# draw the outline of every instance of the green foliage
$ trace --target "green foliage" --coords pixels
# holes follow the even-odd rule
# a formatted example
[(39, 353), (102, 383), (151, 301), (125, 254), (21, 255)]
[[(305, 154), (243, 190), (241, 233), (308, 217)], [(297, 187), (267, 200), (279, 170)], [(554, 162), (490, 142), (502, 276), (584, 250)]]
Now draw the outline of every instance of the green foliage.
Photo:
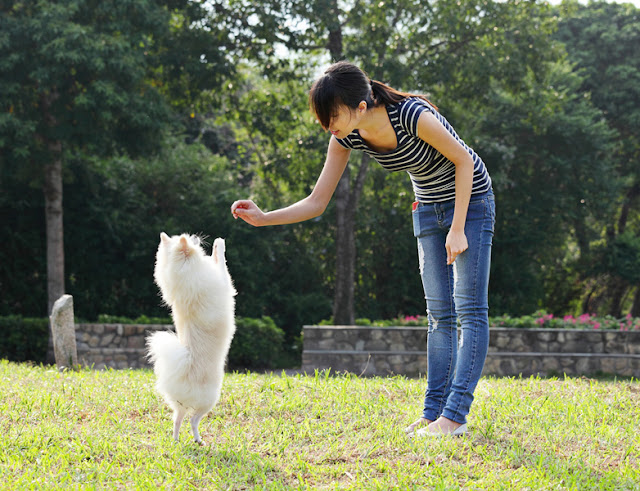
[(40, 362), (45, 360), (48, 346), (49, 332), (49, 319), (23, 317), (18, 315), (0, 316), (0, 359), (7, 359), (13, 361), (31, 361)]
[[(557, 8), (560, 21), (556, 38), (563, 42), (577, 72), (581, 74), (582, 82), (578, 90), (600, 110), (607, 126), (616, 132), (615, 145), (610, 151), (614, 166), (608, 174), (599, 175), (597, 179), (617, 177), (619, 189), (606, 218), (598, 223), (600, 235), (593, 243), (593, 250), (583, 261), (581, 274), (587, 293), (584, 299), (584, 310), (597, 309), (619, 317), (630, 302), (633, 315), (640, 315), (640, 279), (637, 274), (637, 243), (640, 235), (640, 137), (640, 51), (636, 48), (640, 43), (640, 18), (637, 7), (632, 5), (597, 1), (586, 6), (574, 1), (567, 1)], [(624, 300), (635, 295), (632, 302)]]
[(418, 268), (418, 257), (412, 224), (411, 209), (413, 195), (408, 177), (403, 173), (389, 173), (372, 162), (359, 207), (362, 212), (356, 213), (356, 229), (357, 253), (356, 313), (375, 319), (386, 319), (394, 317), (400, 312), (421, 312), (425, 310), (424, 293)]
[[(526, 90), (516, 94), (495, 90), (490, 106), (486, 109), (481, 130), (486, 136), (477, 149), (487, 162), (493, 177), (497, 212), (495, 245), (493, 255), (490, 305), (497, 310), (518, 314), (533, 311), (553, 300), (545, 296), (545, 281), (562, 281), (583, 253), (588, 253), (589, 242), (600, 236), (599, 221), (606, 218), (617, 189), (614, 163), (611, 159), (612, 133), (602, 119), (602, 114), (576, 91), (582, 79), (571, 72), (566, 62), (560, 61), (547, 66), (545, 74), (531, 73), (522, 82), (527, 84)], [(579, 246), (572, 256), (565, 249), (571, 239)], [(568, 309), (565, 303), (560, 310)]]
[(259, 368), (276, 368), (283, 362), (285, 333), (274, 322), (271, 318), (265, 316), (260, 319), (252, 318), (236, 318), (236, 329), (229, 353), (228, 364), (231, 369), (238, 368), (252, 369)]
[[(530, 315), (514, 316), (507, 314), (489, 317), (489, 327), (524, 328), (534, 329), (543, 328), (568, 329), (598, 329), (632, 331), (640, 330), (640, 318), (634, 318), (630, 314), (622, 318), (616, 318), (610, 315), (600, 316), (593, 314), (582, 314), (578, 316), (568, 315), (558, 317), (541, 310)], [(408, 326), (423, 327), (428, 326), (428, 318), (424, 316), (399, 316), (391, 319), (381, 320), (372, 320), (365, 318), (356, 319), (356, 325), (363, 326), (386, 327), (395, 327)], [(322, 320), (318, 325), (333, 325), (333, 319)]]
[(232, 221), (231, 217), (217, 210), (226, 209), (234, 194), (234, 182), (225, 160), (212, 155), (199, 145), (188, 146), (174, 140), (166, 144), (153, 159), (135, 160), (124, 157), (108, 160), (85, 161), (79, 158), (69, 162), (75, 178), (66, 188), (67, 211), (64, 230), (71, 239), (67, 241), (67, 290), (74, 296), (77, 316), (94, 320), (100, 313), (108, 312), (131, 317), (140, 315), (157, 316), (166, 315), (166, 310), (162, 308), (157, 289), (153, 282), (153, 270), (160, 232), (164, 231), (170, 235), (186, 232), (226, 237)]
[[(270, 316), (285, 332), (287, 346), (294, 343), (302, 326), (330, 316), (335, 276), (335, 231), (333, 203), (319, 219), (297, 225), (256, 229), (232, 220), (227, 208), (237, 198), (252, 197), (269, 210), (307, 196), (321, 170), (328, 138), (308, 114), (306, 93), (312, 80), (328, 61), (326, 45), (342, 36), (342, 55), (362, 65), (372, 76), (403, 90), (428, 93), (467, 143), (483, 157), (493, 178), (497, 202), (497, 222), (490, 287), (491, 309), (516, 316), (543, 308), (556, 313), (607, 312), (606, 303), (586, 302), (622, 286), (627, 309), (637, 293), (638, 176), (637, 19), (635, 7), (595, 2), (587, 6), (571, 3), (555, 8), (540, 2), (467, 0), (366, 2), (303, 1), (155, 2), (95, 2), (76, 0), (65, 3), (25, 2), (3, 5), (0, 23), (0, 171), (0, 314), (46, 315), (46, 255), (40, 168), (48, 137), (64, 140), (66, 287), (75, 298), (78, 317), (95, 319), (102, 311), (130, 317), (166, 317), (151, 276), (159, 231), (226, 237), (229, 266), (238, 291), (237, 312), (242, 317)], [(411, 188), (403, 174), (388, 174), (371, 162), (357, 213), (356, 315), (373, 319), (391, 319), (403, 312), (425, 312), (410, 219)], [(43, 104), (54, 86), (59, 90), (50, 107), (57, 117), (55, 128), (42, 121)], [(179, 136), (163, 130), (169, 117), (187, 129)], [(153, 157), (135, 158), (129, 154), (151, 150)], [(351, 166), (359, 166), (360, 158), (354, 153)]]
[(43, 200), (40, 191), (20, 181), (18, 175), (0, 164), (0, 234), (3, 238), (3, 244), (0, 250), (0, 315), (19, 314), (30, 316), (45, 316), (47, 303), (46, 290), (46, 248)]
[(0, 104), (3, 109), (0, 118), (0, 147), (3, 151), (5, 161), (46, 163), (47, 142), (65, 141), (65, 148), (82, 148), (93, 153), (111, 153), (114, 148), (125, 148), (136, 152), (148, 147), (168, 117), (165, 104), (148, 79), (149, 71), (153, 58), (153, 39), (163, 38), (168, 22), (168, 12), (156, 2), (97, 2), (90, 0), (76, 0), (60, 3), (42, 1), (14, 2), (3, 8), (1, 27), (3, 34), (0, 44)]

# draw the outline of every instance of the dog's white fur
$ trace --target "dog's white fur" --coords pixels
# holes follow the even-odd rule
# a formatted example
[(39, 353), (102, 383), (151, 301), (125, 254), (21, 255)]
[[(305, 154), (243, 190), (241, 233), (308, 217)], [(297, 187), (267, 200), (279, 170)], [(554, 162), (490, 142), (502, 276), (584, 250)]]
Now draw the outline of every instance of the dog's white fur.
[(154, 333), (147, 338), (149, 354), (157, 379), (157, 389), (174, 411), (173, 438), (178, 441), (181, 424), (188, 411), (193, 412), (190, 421), (195, 442), (201, 443), (198, 427), (200, 420), (219, 401), (227, 355), (235, 329), (234, 314), (235, 303), (234, 298), (235, 290), (226, 265), (224, 240), (220, 238), (215, 239), (211, 256), (207, 256), (200, 245), (200, 238), (186, 234), (170, 237), (162, 233), (156, 256), (154, 278), (161, 291), (163, 299), (170, 308), (177, 333), (167, 331)]

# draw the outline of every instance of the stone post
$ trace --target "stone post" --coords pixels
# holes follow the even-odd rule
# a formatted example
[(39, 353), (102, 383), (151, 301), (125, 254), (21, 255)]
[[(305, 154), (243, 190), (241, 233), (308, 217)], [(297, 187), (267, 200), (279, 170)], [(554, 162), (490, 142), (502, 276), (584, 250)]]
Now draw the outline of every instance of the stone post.
[(51, 325), (55, 358), (56, 364), (60, 369), (65, 368), (72, 368), (78, 366), (74, 318), (73, 301), (73, 296), (65, 294), (56, 301), (53, 306), (50, 318)]

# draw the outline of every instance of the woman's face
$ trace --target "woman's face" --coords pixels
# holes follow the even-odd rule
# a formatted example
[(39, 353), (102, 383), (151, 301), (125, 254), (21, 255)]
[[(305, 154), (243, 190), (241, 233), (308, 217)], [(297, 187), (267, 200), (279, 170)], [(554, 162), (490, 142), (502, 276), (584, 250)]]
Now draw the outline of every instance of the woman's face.
[[(366, 103), (361, 103), (361, 105), (356, 109), (352, 109), (344, 105), (339, 105), (336, 115), (332, 118), (328, 129), (336, 138), (343, 139), (350, 133), (357, 128), (366, 110)], [(364, 111), (362, 106), (364, 104)]]

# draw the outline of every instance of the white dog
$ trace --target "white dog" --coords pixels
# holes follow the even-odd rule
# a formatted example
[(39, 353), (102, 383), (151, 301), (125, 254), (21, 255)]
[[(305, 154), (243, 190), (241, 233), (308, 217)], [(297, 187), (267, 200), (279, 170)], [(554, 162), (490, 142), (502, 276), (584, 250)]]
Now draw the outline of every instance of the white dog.
[(234, 312), (234, 297), (236, 293), (226, 265), (224, 240), (220, 238), (215, 239), (211, 256), (207, 256), (201, 246), (199, 237), (184, 234), (179, 236), (170, 237), (162, 233), (156, 256), (154, 278), (161, 291), (163, 299), (171, 309), (176, 333), (168, 331), (154, 333), (147, 338), (149, 358), (153, 364), (157, 380), (157, 389), (174, 411), (173, 438), (178, 441), (181, 424), (187, 412), (193, 413), (190, 422), (195, 442), (202, 443), (197, 427), (202, 418), (219, 401), (227, 354), (235, 331)]

